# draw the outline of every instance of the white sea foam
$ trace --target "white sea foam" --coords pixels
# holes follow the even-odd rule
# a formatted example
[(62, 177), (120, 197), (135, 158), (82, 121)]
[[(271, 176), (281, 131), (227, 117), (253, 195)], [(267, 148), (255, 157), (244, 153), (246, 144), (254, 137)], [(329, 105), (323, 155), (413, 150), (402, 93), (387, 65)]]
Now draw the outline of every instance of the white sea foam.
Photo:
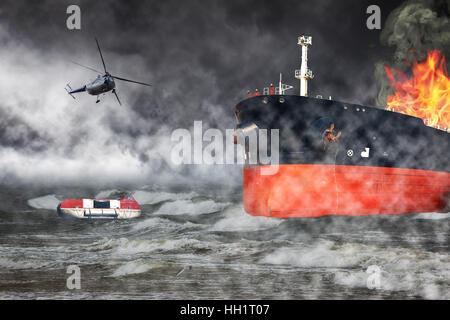
[(130, 240), (122, 238), (120, 239), (118, 244), (113, 251), (113, 255), (126, 255), (124, 256), (139, 254), (139, 253), (156, 252), (165, 252), (181, 250), (186, 250), (190, 248), (203, 248), (209, 245), (201, 242), (201, 241), (194, 239), (182, 238), (184, 239), (154, 239), (148, 240), (144, 239), (140, 240)]
[(185, 193), (179, 193), (157, 192), (151, 192), (139, 190), (133, 193), (134, 197), (139, 204), (155, 204), (167, 201), (184, 200), (188, 200), (198, 196), (195, 192)]
[(139, 239), (117, 238), (105, 238), (88, 245), (83, 245), (83, 250), (90, 251), (110, 251), (113, 256), (126, 256), (150, 252), (167, 252), (177, 250), (184, 250), (190, 248), (204, 248), (208, 246), (208, 244), (195, 239), (184, 238), (180, 239)]
[(160, 263), (156, 262), (149, 261), (141, 259), (136, 260), (130, 261), (122, 265), (114, 271), (114, 273), (110, 276), (114, 277), (118, 277), (133, 274), (138, 274), (147, 272), (150, 270), (164, 267), (164, 265)]
[(3, 269), (15, 269), (13, 270), (20, 269), (37, 269), (50, 266), (53, 262), (45, 261), (40, 261), (35, 259), (33, 260), (26, 260), (17, 258), (9, 257), (1, 257), (0, 260), (0, 267)]
[(238, 243), (222, 243), (214, 240), (208, 241), (202, 241), (192, 238), (170, 239), (130, 239), (126, 238), (112, 239), (106, 238), (94, 243), (90, 246), (86, 246), (87, 251), (109, 251), (109, 261), (115, 264), (116, 259), (120, 261), (125, 258), (133, 257), (133, 260), (137, 258), (153, 257), (157, 254), (176, 254), (179, 259), (182, 256), (190, 256), (190, 261), (200, 257), (198, 252), (203, 252), (205, 255), (201, 257), (201, 261), (206, 262), (222, 262), (224, 257), (232, 257), (241, 256), (245, 257), (259, 252), (265, 248), (257, 241), (242, 241)]
[(369, 266), (373, 265), (380, 267), (380, 285), (379, 289), (393, 291), (406, 291), (414, 295), (419, 295), (425, 298), (450, 299), (450, 291), (442, 289), (450, 287), (450, 256), (445, 254), (400, 248), (382, 248), (354, 243), (339, 244), (329, 240), (320, 240), (313, 244), (299, 244), (295, 246), (281, 248), (265, 256), (260, 262), (263, 263), (308, 268), (323, 268), (325, 272), (333, 272), (335, 284), (353, 287), (360, 287), (367, 288), (367, 281), (370, 274), (366, 273)]
[(161, 226), (167, 227), (173, 225), (173, 224), (170, 220), (162, 218), (156, 217), (152, 217), (138, 222), (132, 226), (132, 230), (150, 229)]
[(230, 204), (228, 203), (219, 203), (212, 200), (207, 200), (198, 202), (194, 202), (191, 200), (176, 200), (176, 201), (164, 203), (157, 211), (152, 214), (157, 215), (182, 215), (180, 214), (196, 215), (212, 213), (218, 212), (222, 210)]
[(437, 220), (446, 219), (450, 218), (450, 212), (448, 213), (440, 213), (432, 212), (430, 213), (421, 213), (414, 216), (414, 219), (434, 220)]
[(39, 209), (47, 209), (51, 210), (55, 209), (55, 211), (57, 207), (61, 201), (53, 194), (52, 195), (48, 195), (28, 200), (28, 205), (34, 208)]
[(242, 202), (241, 204), (231, 206), (224, 211), (224, 218), (215, 223), (211, 228), (212, 231), (253, 231), (267, 229), (275, 227), (284, 221), (278, 218), (273, 218), (254, 216), (247, 214), (244, 209)]
[(156, 229), (160, 230), (162, 227), (164, 231), (165, 230), (170, 230), (192, 228), (204, 228), (204, 226), (200, 224), (190, 223), (192, 222), (176, 223), (171, 221), (167, 219), (156, 217), (152, 217), (141, 221), (140, 221), (133, 225), (132, 228), (134, 230), (149, 230)]
[(96, 252), (97, 251), (101, 251), (112, 250), (112, 249), (117, 247), (118, 243), (119, 245), (121, 241), (127, 240), (123, 238), (116, 239), (118, 238), (106, 238), (106, 237), (99, 240), (92, 242), (94, 243), (86, 244), (82, 244), (83, 251), (92, 251)]
[(312, 267), (327, 267), (331, 268), (342, 267), (352, 267), (363, 263), (371, 258), (371, 254), (360, 250), (362, 245), (356, 244), (345, 244), (338, 247), (333, 241), (327, 241), (323, 240), (313, 245), (300, 245), (292, 247), (283, 247), (267, 255), (261, 262), (271, 264), (284, 264), (299, 267), (303, 267), (307, 268)]

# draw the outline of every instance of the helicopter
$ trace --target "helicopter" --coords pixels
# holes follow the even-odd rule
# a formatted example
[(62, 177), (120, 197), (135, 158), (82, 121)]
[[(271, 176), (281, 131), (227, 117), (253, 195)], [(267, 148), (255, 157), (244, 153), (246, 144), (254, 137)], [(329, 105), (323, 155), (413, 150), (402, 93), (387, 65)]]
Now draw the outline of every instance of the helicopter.
[(70, 96), (75, 99), (73, 93), (86, 92), (91, 95), (95, 95), (97, 98), (96, 103), (100, 102), (99, 95), (111, 91), (116, 97), (120, 106), (121, 103), (117, 94), (115, 80), (120, 80), (130, 82), (147, 86), (153, 86), (150, 84), (136, 81), (116, 76), (111, 74), (107, 71), (105, 63), (100, 47), (98, 40), (95, 38), (104, 69), (104, 73), (95, 69), (82, 65), (76, 62), (70, 61), (73, 63), (93, 71), (99, 73), (99, 74), (95, 80), (77, 89), (72, 89), (68, 83), (65, 89)]

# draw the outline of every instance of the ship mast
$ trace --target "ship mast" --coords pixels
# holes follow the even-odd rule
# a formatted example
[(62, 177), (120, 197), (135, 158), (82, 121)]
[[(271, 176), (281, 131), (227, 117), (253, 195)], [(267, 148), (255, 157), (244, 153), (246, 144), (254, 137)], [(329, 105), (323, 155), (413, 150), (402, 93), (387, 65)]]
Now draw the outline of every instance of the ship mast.
[(308, 46), (312, 44), (312, 36), (299, 36), (298, 39), (298, 45), (302, 46), (302, 61), (300, 70), (295, 70), (295, 77), (300, 80), (300, 96), (307, 96), (308, 94), (307, 81), (314, 77), (311, 70), (307, 67), (307, 54)]
[(280, 73), (279, 87), (277, 88), (278, 94), (283, 95), (285, 92), (286, 91), (293, 88), (293, 86), (285, 84), (282, 83), (282, 73)]

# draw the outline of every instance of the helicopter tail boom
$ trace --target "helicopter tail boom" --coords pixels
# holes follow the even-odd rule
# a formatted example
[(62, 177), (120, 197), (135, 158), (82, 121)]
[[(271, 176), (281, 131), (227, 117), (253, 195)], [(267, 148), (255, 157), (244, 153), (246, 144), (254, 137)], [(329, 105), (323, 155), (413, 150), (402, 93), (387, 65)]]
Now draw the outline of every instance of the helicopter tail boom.
[(84, 86), (80, 88), (73, 90), (69, 84), (67, 84), (65, 88), (66, 92), (73, 98), (75, 99), (75, 97), (71, 94), (75, 93), (82, 92), (86, 91), (86, 86)]

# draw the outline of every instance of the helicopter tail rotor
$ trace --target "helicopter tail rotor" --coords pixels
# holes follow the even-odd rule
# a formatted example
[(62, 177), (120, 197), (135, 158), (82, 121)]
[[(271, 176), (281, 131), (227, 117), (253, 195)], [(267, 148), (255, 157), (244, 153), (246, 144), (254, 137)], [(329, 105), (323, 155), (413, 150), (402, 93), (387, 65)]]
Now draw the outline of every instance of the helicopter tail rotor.
[(68, 84), (67, 83), (65, 89), (68, 94), (74, 99), (76, 99), (72, 94), (71, 92), (72, 90), (71, 86)]

